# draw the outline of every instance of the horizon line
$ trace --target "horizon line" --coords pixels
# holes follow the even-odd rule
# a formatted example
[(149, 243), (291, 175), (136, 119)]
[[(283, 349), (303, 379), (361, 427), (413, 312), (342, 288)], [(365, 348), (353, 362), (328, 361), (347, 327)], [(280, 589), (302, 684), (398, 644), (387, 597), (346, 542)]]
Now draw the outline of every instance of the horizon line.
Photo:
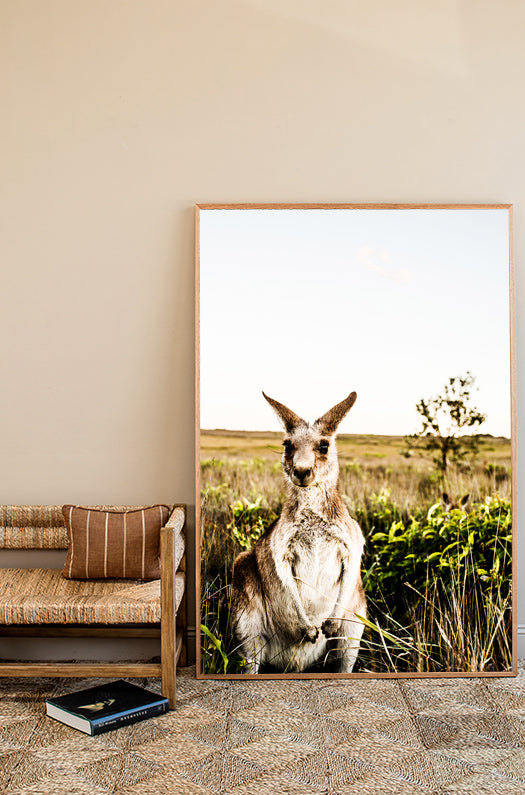
[[(200, 433), (220, 433), (224, 434), (231, 433), (257, 434), (268, 433), (279, 435), (283, 435), (286, 431), (282, 430), (264, 430), (260, 429), (254, 430), (250, 430), (239, 428), (200, 428)], [(371, 432), (354, 432), (350, 433), (346, 432), (336, 433), (335, 437), (354, 436), (406, 437), (409, 436), (420, 436), (420, 434), (414, 433), (372, 433)], [(504, 439), (510, 442), (513, 438), (504, 434), (496, 434), (487, 432), (483, 433), (463, 434), (459, 437), (454, 438), (477, 437), (488, 437), (496, 439)]]

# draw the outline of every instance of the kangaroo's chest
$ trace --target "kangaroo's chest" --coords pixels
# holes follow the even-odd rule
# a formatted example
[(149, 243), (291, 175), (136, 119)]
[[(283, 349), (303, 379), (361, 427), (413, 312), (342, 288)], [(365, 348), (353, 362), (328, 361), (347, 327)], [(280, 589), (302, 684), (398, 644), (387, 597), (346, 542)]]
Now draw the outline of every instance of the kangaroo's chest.
[(308, 510), (299, 516), (296, 522), (290, 526), (286, 545), (283, 554), (292, 570), (292, 575), (303, 598), (313, 602), (333, 599), (334, 593), (338, 589), (345, 559), (348, 555), (348, 549), (343, 529)]

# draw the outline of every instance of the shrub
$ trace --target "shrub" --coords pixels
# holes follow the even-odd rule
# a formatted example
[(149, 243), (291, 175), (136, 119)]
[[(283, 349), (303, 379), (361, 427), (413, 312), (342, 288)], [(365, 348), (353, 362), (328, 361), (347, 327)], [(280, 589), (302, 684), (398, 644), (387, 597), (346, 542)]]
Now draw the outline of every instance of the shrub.
[[(409, 656), (398, 670), (501, 670), (511, 665), (511, 503), (496, 496), (485, 500), (469, 514), (461, 510), (444, 511), (440, 502), (431, 506), (425, 517), (403, 520), (395, 517), (392, 507), (384, 499), (385, 514), (379, 523), (377, 510), (373, 518), (377, 530), (368, 537), (365, 559), (364, 585), (369, 601), (371, 615), (378, 625), (408, 632), (420, 654), (420, 659)], [(373, 670), (382, 670), (385, 661), (383, 652), (370, 655)]]
[(262, 497), (258, 497), (255, 502), (250, 502), (246, 499), (238, 500), (231, 506), (232, 520), (226, 525), (239, 545), (243, 550), (251, 548), (256, 542), (262, 534), (276, 519), (277, 515), (262, 505)]

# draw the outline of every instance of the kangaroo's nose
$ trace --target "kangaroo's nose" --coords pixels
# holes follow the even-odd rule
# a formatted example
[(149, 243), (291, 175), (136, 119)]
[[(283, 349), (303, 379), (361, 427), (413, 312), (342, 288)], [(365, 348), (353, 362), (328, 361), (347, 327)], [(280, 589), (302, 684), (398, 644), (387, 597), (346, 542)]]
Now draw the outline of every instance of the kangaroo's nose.
[(293, 473), (294, 475), (301, 485), (307, 485), (311, 482), (312, 478), (312, 468), (303, 468), (295, 467)]

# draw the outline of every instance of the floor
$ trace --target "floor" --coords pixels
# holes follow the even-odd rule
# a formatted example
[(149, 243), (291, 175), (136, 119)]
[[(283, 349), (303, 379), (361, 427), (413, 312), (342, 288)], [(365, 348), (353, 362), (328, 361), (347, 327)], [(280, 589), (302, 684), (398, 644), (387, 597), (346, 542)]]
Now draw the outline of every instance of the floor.
[[(518, 678), (406, 680), (291, 680), (231, 682), (195, 680), (192, 669), (182, 669), (178, 677), (178, 706), (176, 711), (93, 738), (45, 717), (45, 697), (94, 685), (96, 680), (0, 679), (0, 793), (26, 795), (163, 795), (167, 793), (178, 795), (279, 795), (422, 794), (516, 795), (525, 793), (525, 669), (521, 663)], [(147, 682), (149, 689), (159, 689), (158, 679)]]

